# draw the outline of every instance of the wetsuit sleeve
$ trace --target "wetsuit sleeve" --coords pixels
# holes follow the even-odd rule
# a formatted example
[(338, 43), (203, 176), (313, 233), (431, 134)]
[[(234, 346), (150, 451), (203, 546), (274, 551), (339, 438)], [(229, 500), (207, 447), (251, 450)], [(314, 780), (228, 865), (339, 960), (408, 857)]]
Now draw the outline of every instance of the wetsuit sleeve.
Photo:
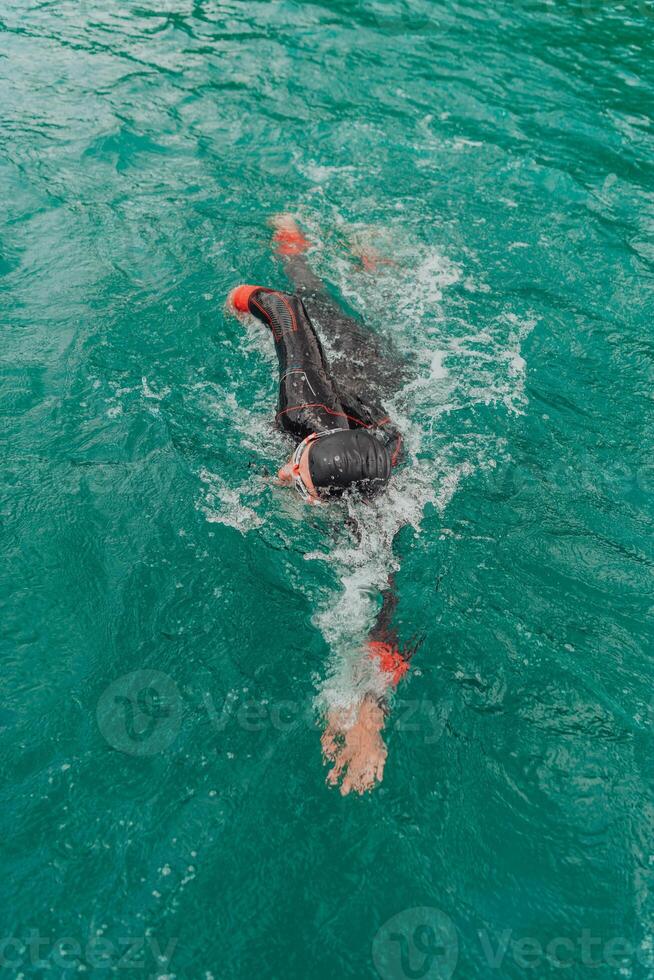
[[(393, 628), (392, 621), (398, 601), (395, 585), (395, 575), (390, 574), (386, 588), (382, 593), (382, 605), (368, 638), (368, 650), (370, 658), (375, 661), (383, 674), (387, 676), (387, 687), (396, 687), (409, 669), (409, 663), (419, 644), (415, 644), (408, 648), (400, 649), (396, 630)], [(382, 708), (386, 706), (385, 695), (380, 702)]]
[(330, 377), (323, 350), (301, 299), (294, 295), (262, 288), (253, 292), (248, 301), (250, 311), (271, 329), (275, 342), (280, 374), (277, 420), (281, 427), (301, 440), (312, 433), (349, 427), (349, 421), (337, 390)]
[(374, 431), (389, 451), (393, 467), (401, 462), (403, 457), (403, 443), (401, 434), (397, 426), (385, 411), (382, 405), (363, 398), (337, 385), (341, 401), (346, 412), (360, 420), (361, 424)]
[(363, 397), (351, 387), (334, 380), (312, 322), (301, 299), (295, 295), (260, 287), (249, 295), (248, 306), (250, 312), (269, 327), (274, 337), (280, 375), (277, 420), (279, 425), (300, 440), (314, 432), (318, 433), (334, 429), (363, 427), (374, 431), (388, 450), (393, 466), (400, 460), (402, 442), (399, 432), (381, 406)]

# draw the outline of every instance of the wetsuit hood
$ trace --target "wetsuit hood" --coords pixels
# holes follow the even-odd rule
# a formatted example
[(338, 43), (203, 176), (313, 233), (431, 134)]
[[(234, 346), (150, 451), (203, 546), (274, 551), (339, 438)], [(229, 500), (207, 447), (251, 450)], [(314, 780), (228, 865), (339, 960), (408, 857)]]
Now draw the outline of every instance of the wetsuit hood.
[(363, 429), (337, 430), (315, 441), (309, 448), (309, 471), (316, 490), (331, 494), (338, 494), (353, 486), (368, 497), (384, 489), (390, 477), (392, 466), (390, 453), (384, 444), (371, 433)]

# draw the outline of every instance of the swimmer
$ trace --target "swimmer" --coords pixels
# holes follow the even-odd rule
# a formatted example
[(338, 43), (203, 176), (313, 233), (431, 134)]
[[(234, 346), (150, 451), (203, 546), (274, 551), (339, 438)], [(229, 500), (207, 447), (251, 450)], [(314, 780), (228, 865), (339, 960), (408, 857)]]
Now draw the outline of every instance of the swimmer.
[[(345, 313), (310, 267), (305, 255), (311, 245), (289, 214), (276, 217), (273, 242), (295, 291), (289, 292), (245, 284), (232, 289), (227, 303), (235, 312), (252, 314), (269, 328), (274, 339), (279, 365), (278, 425), (296, 441), (295, 451), (278, 473), (281, 482), (294, 487), (307, 505), (323, 506), (349, 492), (368, 500), (384, 492), (402, 456), (402, 437), (380, 401), (381, 394), (391, 394), (403, 380), (399, 363), (360, 322)], [(341, 781), (341, 793), (366, 792), (382, 779), (387, 752), (381, 733), (388, 710), (385, 691), (395, 686), (408, 669), (409, 654), (400, 652), (390, 620), (397, 601), (392, 575), (382, 597), (382, 607), (367, 642), (368, 659), (377, 667), (375, 690), (365, 695), (355, 709), (330, 711), (321, 743), (326, 761), (335, 763), (326, 780), (332, 786)], [(328, 362), (314, 324), (320, 325), (331, 355)], [(364, 269), (374, 268), (377, 262), (360, 255)]]

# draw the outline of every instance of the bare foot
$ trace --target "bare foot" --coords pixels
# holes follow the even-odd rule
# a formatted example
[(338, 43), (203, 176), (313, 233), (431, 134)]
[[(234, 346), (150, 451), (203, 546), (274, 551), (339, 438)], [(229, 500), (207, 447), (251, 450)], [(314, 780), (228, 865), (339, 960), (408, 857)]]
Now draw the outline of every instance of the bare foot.
[(384, 714), (374, 698), (367, 695), (353, 713), (338, 711), (330, 713), (325, 731), (322, 737), (322, 744), (325, 760), (335, 762), (327, 777), (328, 784), (335, 787), (342, 777), (340, 791), (343, 796), (353, 791), (362, 794), (373, 789), (376, 784), (382, 780), (387, 753), (387, 749), (381, 734), (384, 722)]
[(329, 712), (325, 729), (321, 738), (321, 743), (325, 760), (334, 761), (338, 752), (344, 741), (344, 735), (355, 719), (358, 708), (338, 709)]

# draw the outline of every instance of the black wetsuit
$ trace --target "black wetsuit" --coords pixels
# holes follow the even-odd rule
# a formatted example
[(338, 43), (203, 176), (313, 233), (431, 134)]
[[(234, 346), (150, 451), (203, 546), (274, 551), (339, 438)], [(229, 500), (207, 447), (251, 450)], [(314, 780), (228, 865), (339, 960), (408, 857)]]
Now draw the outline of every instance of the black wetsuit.
[[(384, 446), (393, 467), (401, 458), (402, 437), (382, 406), (381, 397), (397, 390), (404, 381), (405, 363), (390, 348), (384, 353), (376, 337), (358, 321), (344, 312), (301, 255), (285, 256), (285, 269), (295, 288), (294, 294), (259, 287), (249, 296), (248, 309), (271, 329), (278, 357), (280, 377), (277, 419), (279, 424), (299, 442), (312, 434), (342, 429), (362, 429), (373, 434)], [(392, 573), (382, 594), (382, 604), (369, 637), (372, 648), (381, 656), (379, 645), (387, 648), (386, 656), (398, 655), (398, 638), (391, 621), (397, 602), (394, 577)], [(399, 681), (418, 643), (401, 654), (404, 667), (395, 662), (383, 664), (383, 669), (392, 672), (394, 685)], [(328, 362), (313, 323), (319, 327), (328, 344), (330, 358)]]
[[(389, 363), (379, 353), (370, 334), (355, 320), (343, 313), (317, 280), (315, 290), (299, 284), (292, 274), (291, 260), (287, 267), (298, 288), (295, 294), (260, 288), (250, 296), (249, 305), (251, 312), (271, 328), (278, 357), (280, 378), (277, 422), (299, 442), (311, 434), (340, 429), (367, 429), (388, 449), (393, 466), (399, 461), (402, 441), (400, 434), (377, 399), (371, 392), (372, 370), (377, 381), (387, 387), (398, 383), (398, 369), (392, 377)], [(306, 306), (313, 307), (328, 337), (332, 349), (330, 367)], [(303, 282), (312, 275), (303, 261), (300, 267)]]

